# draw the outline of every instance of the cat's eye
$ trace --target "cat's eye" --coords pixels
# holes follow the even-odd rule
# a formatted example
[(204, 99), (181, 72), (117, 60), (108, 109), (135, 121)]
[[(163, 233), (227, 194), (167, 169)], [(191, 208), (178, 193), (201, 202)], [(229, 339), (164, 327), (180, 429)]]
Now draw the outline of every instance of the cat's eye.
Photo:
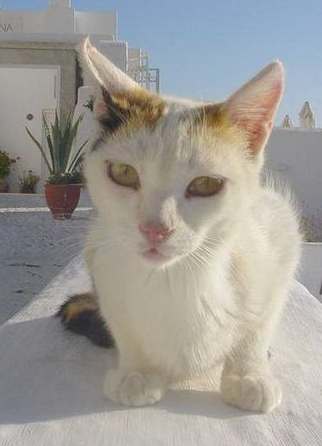
[(212, 196), (220, 192), (224, 185), (224, 178), (217, 178), (205, 176), (201, 176), (194, 179), (188, 186), (186, 190), (186, 197), (207, 197)]
[(135, 168), (127, 164), (116, 162), (108, 162), (107, 165), (109, 178), (114, 182), (119, 185), (137, 190), (140, 186), (140, 182), (138, 174)]

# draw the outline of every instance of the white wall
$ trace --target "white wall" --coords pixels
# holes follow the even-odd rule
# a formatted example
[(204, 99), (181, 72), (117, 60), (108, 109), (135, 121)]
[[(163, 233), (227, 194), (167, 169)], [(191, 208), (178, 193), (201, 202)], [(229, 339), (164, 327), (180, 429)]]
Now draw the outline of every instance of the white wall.
[[(0, 11), (0, 30), (3, 32), (11, 25), (10, 31), (14, 33), (45, 33), (58, 32), (56, 33), (65, 32), (74, 32), (74, 26), (73, 11), (72, 9), (65, 11), (58, 10), (55, 8), (43, 11), (18, 11), (14, 12), (8, 11)], [(9, 29), (6, 36), (10, 36)]]
[(0, 31), (1, 33), (22, 32), (24, 31), (24, 21), (22, 16), (21, 13), (17, 13), (5, 11), (0, 11)]
[(75, 11), (75, 32), (83, 34), (93, 34), (112, 35), (117, 40), (117, 18), (116, 13), (112, 12), (91, 12)]
[(127, 67), (128, 57), (128, 47), (127, 42), (101, 40), (96, 42), (100, 51), (106, 56), (117, 66), (124, 71), (127, 71), (128, 65)]
[(117, 17), (115, 12), (94, 12), (76, 11), (72, 8), (60, 7), (51, 7), (46, 10), (40, 11), (10, 11), (0, 10), (0, 32), (8, 34), (12, 33), (69, 33), (92, 34), (99, 34), (116, 37), (117, 35)]
[(322, 302), (322, 243), (304, 243), (303, 248), (300, 268), (297, 275), (297, 279), (316, 297)]
[(267, 167), (279, 178), (286, 181), (292, 188), (299, 203), (305, 217), (310, 220), (308, 230), (314, 232), (310, 235), (314, 237), (314, 241), (322, 240), (322, 129), (289, 129), (275, 128), (268, 143), (266, 150)]
[(66, 33), (75, 31), (75, 13), (74, 9), (70, 8), (49, 8), (44, 15), (43, 27), (42, 32), (53, 33)]
[[(55, 109), (58, 105), (59, 89), (58, 91), (59, 84), (54, 85), (58, 81), (59, 75), (58, 68), (54, 67), (50, 68), (10, 67), (5, 67), (0, 65), (0, 85), (5, 86), (5, 88), (0, 89), (0, 148), (6, 150), (13, 159), (20, 158), (16, 164), (12, 165), (12, 173), (10, 179), (10, 191), (18, 191), (18, 186), (17, 181), (19, 176), (30, 169), (39, 176), (42, 176), (43, 170), (43, 163), (39, 150), (30, 139), (25, 130), (25, 126), (28, 126), (36, 138), (41, 141), (42, 139), (42, 111), (48, 109)], [(32, 113), (33, 119), (29, 121), (26, 116)]]

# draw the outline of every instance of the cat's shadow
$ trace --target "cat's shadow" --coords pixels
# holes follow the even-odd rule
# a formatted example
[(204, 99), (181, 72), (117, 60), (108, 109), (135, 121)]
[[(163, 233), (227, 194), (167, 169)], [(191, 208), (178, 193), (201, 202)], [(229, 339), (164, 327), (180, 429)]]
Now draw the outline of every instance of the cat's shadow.
[(0, 424), (11, 424), (32, 423), (92, 414), (108, 417), (111, 412), (119, 411), (121, 416), (126, 411), (145, 410), (166, 411), (170, 413), (192, 415), (221, 419), (250, 416), (254, 415), (226, 406), (220, 399), (219, 395), (213, 392), (189, 391), (169, 391), (162, 401), (152, 407), (136, 409), (126, 408), (106, 400), (102, 393), (102, 384), (106, 368), (115, 365), (115, 354), (92, 346), (86, 340), (64, 332), (57, 321), (51, 317), (3, 325), (0, 330), (0, 390)]

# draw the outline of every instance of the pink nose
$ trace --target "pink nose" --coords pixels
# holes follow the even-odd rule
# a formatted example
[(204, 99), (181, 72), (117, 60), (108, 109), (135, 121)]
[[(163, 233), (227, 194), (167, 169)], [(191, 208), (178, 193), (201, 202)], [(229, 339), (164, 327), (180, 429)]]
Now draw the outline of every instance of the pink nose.
[(149, 224), (139, 224), (139, 229), (142, 234), (153, 244), (157, 244), (162, 242), (166, 240), (174, 231), (167, 227), (163, 225), (159, 225), (151, 223), (147, 223)]

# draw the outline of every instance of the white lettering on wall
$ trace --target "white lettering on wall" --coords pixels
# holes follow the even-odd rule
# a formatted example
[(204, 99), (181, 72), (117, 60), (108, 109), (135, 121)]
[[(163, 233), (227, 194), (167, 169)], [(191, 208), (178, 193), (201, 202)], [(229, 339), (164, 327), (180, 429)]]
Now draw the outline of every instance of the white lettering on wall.
[(0, 23), (0, 32), (14, 32), (14, 30), (12, 24), (8, 23), (10, 24), (4, 24)]

